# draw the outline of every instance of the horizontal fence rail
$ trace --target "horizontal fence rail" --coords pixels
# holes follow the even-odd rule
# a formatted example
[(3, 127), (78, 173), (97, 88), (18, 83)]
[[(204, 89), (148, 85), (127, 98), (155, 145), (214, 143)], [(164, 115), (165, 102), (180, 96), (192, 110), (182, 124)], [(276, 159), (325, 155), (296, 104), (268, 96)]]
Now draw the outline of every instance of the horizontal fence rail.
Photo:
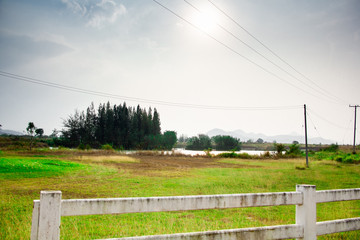
[(269, 206), (288, 205), (293, 205), (302, 204), (302, 195), (298, 192), (286, 192), (284, 193), (267, 193), (245, 194), (212, 195), (192, 196), (160, 197), (136, 198), (83, 199), (66, 200), (62, 200), (61, 205), (62, 203), (61, 215), (64, 216), (87, 215), (104, 214), (117, 214), (143, 212), (181, 211), (192, 210), (216, 209)]
[(331, 202), (342, 201), (356, 200), (360, 199), (360, 188), (356, 188), (354, 189), (349, 189), (331, 190), (327, 190), (317, 191), (316, 194), (316, 199), (317, 203)]
[(142, 236), (140, 237), (117, 238), (113, 238), (110, 240), (169, 240), (167, 239), (176, 240), (199, 239), (203, 240), (226, 239), (242, 239), (246, 240), (251, 239), (280, 239), (299, 238), (303, 236), (303, 228), (298, 225), (283, 225), (279, 226), (273, 226), (252, 228), (234, 229), (226, 230), (212, 231), (189, 233), (185, 233), (165, 235)]
[(296, 205), (296, 224), (286, 225), (236, 229), (164, 235), (123, 238), (113, 238), (126, 240), (145, 239), (201, 239), (205, 240), (210, 239), (282, 239), (293, 238), (316, 239), (316, 236), (339, 232), (360, 230), (360, 218), (353, 218), (322, 222), (316, 222), (316, 203), (332, 202), (337, 201), (360, 200), (360, 189), (344, 189), (336, 190), (316, 191), (316, 187), (312, 185), (296, 185), (296, 192), (237, 194), (186, 196), (131, 198), (78, 199), (61, 200), (61, 191), (41, 191), (40, 200), (34, 200), (32, 220), (31, 236), (31, 240), (46, 239), (60, 239), (60, 228), (61, 216), (97, 215), (100, 214), (117, 214), (145, 212), (182, 211), (191, 210), (218, 209), (271, 206), (290, 205)]

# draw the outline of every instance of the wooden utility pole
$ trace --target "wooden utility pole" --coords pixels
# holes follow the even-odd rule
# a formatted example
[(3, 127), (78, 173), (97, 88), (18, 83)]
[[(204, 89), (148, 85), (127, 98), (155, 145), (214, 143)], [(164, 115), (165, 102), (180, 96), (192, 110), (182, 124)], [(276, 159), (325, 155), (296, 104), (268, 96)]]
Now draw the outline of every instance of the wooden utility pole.
[(308, 158), (308, 148), (307, 133), (307, 123), (306, 104), (304, 104), (304, 112), (305, 128), (305, 141), (306, 157), (306, 166), (309, 167)]
[(356, 123), (357, 111), (357, 107), (360, 107), (360, 105), (355, 105), (353, 106), (349, 105), (349, 107), (354, 107), (355, 111), (354, 116), (354, 132), (353, 147), (353, 154), (357, 153), (356, 152)]

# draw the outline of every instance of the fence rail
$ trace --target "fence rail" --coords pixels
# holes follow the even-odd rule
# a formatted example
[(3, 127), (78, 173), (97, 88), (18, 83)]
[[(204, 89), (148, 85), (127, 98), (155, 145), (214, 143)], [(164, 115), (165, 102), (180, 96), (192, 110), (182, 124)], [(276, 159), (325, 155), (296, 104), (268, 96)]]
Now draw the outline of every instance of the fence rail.
[(316, 187), (312, 185), (297, 185), (295, 192), (240, 194), (185, 196), (163, 197), (133, 198), (76, 199), (62, 200), (60, 191), (41, 191), (40, 196), (40, 200), (34, 200), (32, 221), (31, 240), (53, 239), (57, 240), (60, 239), (60, 230), (61, 216), (70, 216), (104, 214), (116, 214), (144, 212), (180, 211), (189, 210), (218, 209), (252, 207), (290, 205), (296, 205), (296, 224), (253, 228), (248, 228), (201, 232), (124, 238), (113, 238), (116, 239), (130, 240), (139, 239), (214, 239), (282, 239), (293, 238), (316, 239), (316, 236), (339, 232), (347, 231), (360, 230), (360, 218), (354, 218), (321, 222), (316, 222), (316, 204), (324, 202), (344, 201), (351, 200), (360, 200), (360, 189), (347, 189), (320, 191), (316, 191)]

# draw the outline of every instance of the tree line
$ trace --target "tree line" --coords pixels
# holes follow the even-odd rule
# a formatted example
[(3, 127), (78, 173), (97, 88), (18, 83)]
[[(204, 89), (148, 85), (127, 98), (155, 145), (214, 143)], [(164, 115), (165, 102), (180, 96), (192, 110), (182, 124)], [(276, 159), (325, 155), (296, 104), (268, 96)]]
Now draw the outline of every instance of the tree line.
[(227, 151), (232, 150), (237, 151), (241, 150), (241, 144), (240, 139), (235, 138), (231, 136), (226, 136), (218, 135), (211, 138), (209, 136), (202, 134), (198, 134), (200, 135), (185, 139), (182, 140), (186, 141), (186, 145), (185, 149), (190, 150), (205, 150), (211, 148), (211, 149), (215, 149), (221, 151)]
[(60, 145), (68, 147), (77, 147), (79, 146), (93, 148), (99, 148), (103, 145), (107, 144), (119, 149), (171, 149), (177, 141), (176, 132), (172, 131), (165, 131), (163, 134), (161, 133), (160, 118), (157, 108), (143, 109), (139, 105), (136, 107), (128, 107), (125, 102), (121, 105), (115, 105), (111, 106), (109, 102), (100, 104), (96, 111), (93, 103), (88, 107), (86, 111), (76, 112), (63, 121), (64, 127), (61, 131), (61, 136), (57, 140), (56, 145)]

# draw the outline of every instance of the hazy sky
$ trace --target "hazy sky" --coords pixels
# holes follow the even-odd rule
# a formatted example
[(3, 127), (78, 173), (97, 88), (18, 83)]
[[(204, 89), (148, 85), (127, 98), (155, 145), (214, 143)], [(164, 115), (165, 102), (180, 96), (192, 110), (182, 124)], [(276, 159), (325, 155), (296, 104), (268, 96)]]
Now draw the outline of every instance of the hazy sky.
[[(156, 107), (160, 114), (162, 130), (173, 130), (189, 136), (207, 132), (213, 128), (228, 130), (242, 129), (247, 132), (263, 133), (269, 135), (294, 133), (303, 134), (304, 130), (303, 104), (307, 104), (309, 137), (323, 137), (342, 143), (351, 144), (353, 139), (354, 111), (349, 105), (360, 104), (360, 0), (210, 0), (159, 0), (155, 1), (145, 0), (0, 0), (0, 123), (3, 129), (24, 131), (29, 121), (44, 129), (46, 134), (50, 134), (53, 128), (62, 129), (62, 120), (76, 110), (84, 110), (93, 102), (97, 106), (108, 101), (118, 105), (125, 101), (129, 106)], [(78, 92), (36, 84), (7, 77), (7, 73), (13, 74), (61, 85), (102, 93), (102, 96)], [(283, 62), (248, 34), (244, 28), (287, 63)], [(213, 4), (224, 11), (233, 21), (220, 12)]]

